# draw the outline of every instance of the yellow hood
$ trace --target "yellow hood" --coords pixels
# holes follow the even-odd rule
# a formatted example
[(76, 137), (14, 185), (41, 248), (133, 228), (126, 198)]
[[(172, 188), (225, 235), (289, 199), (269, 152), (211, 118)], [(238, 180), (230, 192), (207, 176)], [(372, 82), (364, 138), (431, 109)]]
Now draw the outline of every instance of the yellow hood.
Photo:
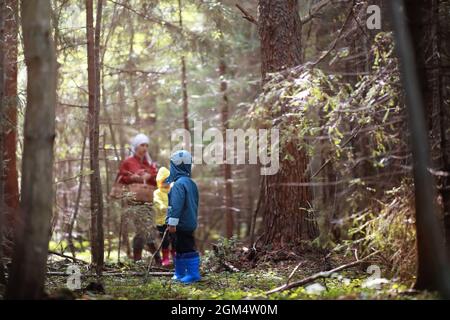
[(162, 186), (163, 181), (164, 182), (170, 174), (170, 172), (167, 168), (163, 167), (161, 167), (158, 171), (156, 179), (157, 185), (160, 190)]

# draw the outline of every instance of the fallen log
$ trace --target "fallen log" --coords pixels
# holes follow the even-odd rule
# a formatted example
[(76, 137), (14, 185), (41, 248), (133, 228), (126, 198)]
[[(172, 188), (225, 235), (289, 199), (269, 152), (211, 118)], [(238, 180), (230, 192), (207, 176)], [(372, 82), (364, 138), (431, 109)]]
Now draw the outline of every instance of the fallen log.
[[(146, 276), (147, 272), (125, 272), (127, 273), (119, 272), (106, 272), (102, 274), (103, 276), (118, 277), (139, 277)], [(59, 272), (49, 271), (51, 272), (47, 272), (48, 277), (49, 276), (66, 276), (73, 275), (73, 273)], [(149, 275), (154, 276), (173, 276), (173, 272), (150, 272)], [(94, 274), (85, 274), (81, 273), (80, 276), (83, 277), (96, 277), (96, 275)]]
[(375, 252), (370, 254), (362, 259), (354, 261), (354, 262), (343, 265), (340, 266), (331, 270), (327, 271), (320, 272), (295, 282), (289, 283), (290, 277), (287, 283), (281, 286), (266, 292), (266, 296), (274, 293), (283, 291), (302, 286), (309, 283), (321, 278), (325, 278), (329, 277), (334, 273), (353, 267), (364, 262), (379, 252)]

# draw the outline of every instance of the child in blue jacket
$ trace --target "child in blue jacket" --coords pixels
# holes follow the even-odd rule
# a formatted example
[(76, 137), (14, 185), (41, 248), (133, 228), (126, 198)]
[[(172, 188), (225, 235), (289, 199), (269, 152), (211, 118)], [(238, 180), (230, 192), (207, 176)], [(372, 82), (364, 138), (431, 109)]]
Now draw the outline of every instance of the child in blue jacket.
[(166, 221), (168, 226), (169, 232), (176, 235), (176, 251), (174, 280), (178, 280), (184, 283), (192, 283), (200, 280), (200, 257), (195, 245), (194, 232), (197, 227), (197, 215), (199, 199), (198, 189), (196, 184), (191, 178), (191, 171), (192, 157), (190, 153), (184, 150), (181, 150), (174, 153), (170, 159), (170, 175), (165, 182), (172, 183), (172, 186), (168, 195), (169, 203)]

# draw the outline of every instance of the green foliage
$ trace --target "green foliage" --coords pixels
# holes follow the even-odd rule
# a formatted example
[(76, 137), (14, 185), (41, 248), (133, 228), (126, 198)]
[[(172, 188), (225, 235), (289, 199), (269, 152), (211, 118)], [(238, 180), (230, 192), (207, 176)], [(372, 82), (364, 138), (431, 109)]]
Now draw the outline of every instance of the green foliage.
[[(193, 300), (205, 299), (220, 300), (251, 300), (255, 299), (286, 300), (353, 299), (436, 299), (435, 295), (427, 293), (408, 295), (408, 288), (404, 283), (392, 281), (377, 288), (366, 288), (363, 284), (366, 279), (365, 275), (353, 272), (345, 272), (335, 277), (321, 279), (307, 285), (289, 290), (267, 295), (266, 292), (285, 283), (288, 273), (275, 269), (265, 269), (259, 268), (251, 271), (232, 273), (227, 272), (215, 273), (204, 273), (202, 281), (188, 286), (171, 280), (167, 277), (150, 277), (145, 284), (142, 278), (124, 277), (104, 277), (105, 294), (96, 294), (89, 292), (85, 292), (77, 297), (83, 299), (158, 300), (170, 299)], [(52, 278), (48, 284), (50, 292), (56, 291), (65, 285), (64, 278), (59, 279)], [(321, 285), (322, 290), (311, 290), (311, 286)], [(93, 279), (83, 277), (82, 286)], [(294, 277), (293, 281), (299, 277)]]
[(402, 182), (400, 186), (387, 191), (385, 196), (377, 209), (376, 213), (370, 208), (368, 208), (356, 218), (353, 219), (353, 227), (349, 229), (349, 234), (353, 236), (357, 235), (358, 241), (356, 242), (349, 240), (344, 242), (339, 246), (334, 249), (338, 251), (343, 248), (358, 248), (363, 254), (367, 254), (372, 251), (381, 251), (386, 260), (381, 262), (391, 268), (393, 277), (399, 277), (410, 282), (414, 279), (416, 271), (416, 241), (414, 212), (412, 209), (414, 206), (414, 198), (412, 181), (409, 179)]

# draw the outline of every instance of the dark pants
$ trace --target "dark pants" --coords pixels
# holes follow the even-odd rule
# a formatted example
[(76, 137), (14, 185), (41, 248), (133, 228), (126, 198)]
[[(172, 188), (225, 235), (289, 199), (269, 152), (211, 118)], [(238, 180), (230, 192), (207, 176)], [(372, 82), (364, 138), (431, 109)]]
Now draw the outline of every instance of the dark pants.
[[(162, 242), (162, 249), (168, 249), (171, 244), (172, 250), (174, 251), (176, 247), (176, 235), (168, 232), (164, 238)], [(159, 232), (161, 239), (163, 236), (167, 226), (165, 225), (159, 225), (158, 224), (157, 229)]]
[(176, 234), (175, 232), (176, 238), (176, 252), (179, 253), (195, 252), (196, 250), (195, 240), (193, 231), (186, 231), (177, 229)]

